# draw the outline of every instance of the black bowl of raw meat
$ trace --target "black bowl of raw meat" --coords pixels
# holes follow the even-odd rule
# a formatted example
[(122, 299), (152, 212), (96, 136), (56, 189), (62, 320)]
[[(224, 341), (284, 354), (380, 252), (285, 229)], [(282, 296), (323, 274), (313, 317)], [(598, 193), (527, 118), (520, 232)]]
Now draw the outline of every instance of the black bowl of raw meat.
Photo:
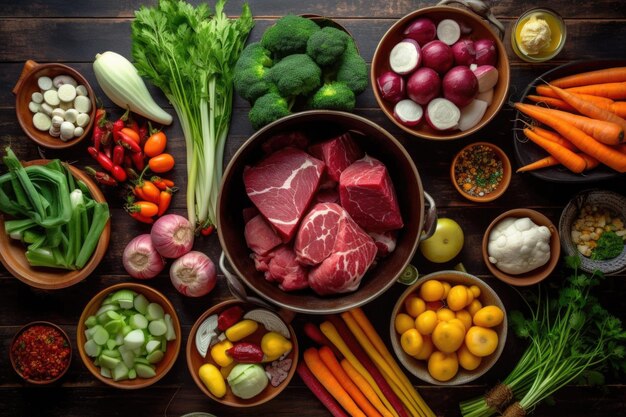
[(393, 284), (413, 257), (424, 229), (432, 230), (436, 220), (434, 202), (423, 190), (418, 172), (409, 154), (393, 136), (371, 121), (352, 114), (334, 111), (306, 111), (283, 118), (261, 129), (245, 142), (233, 157), (225, 171), (218, 200), (217, 228), (221, 245), (228, 260), (239, 278), (258, 295), (281, 308), (309, 314), (324, 314), (342, 312), (369, 302), (381, 294)]

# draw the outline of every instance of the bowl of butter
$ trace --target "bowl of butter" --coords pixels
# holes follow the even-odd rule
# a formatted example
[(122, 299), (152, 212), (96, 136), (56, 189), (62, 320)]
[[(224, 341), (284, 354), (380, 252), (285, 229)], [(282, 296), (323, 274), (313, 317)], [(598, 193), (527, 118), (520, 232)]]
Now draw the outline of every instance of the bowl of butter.
[(545, 8), (533, 8), (523, 13), (516, 21), (511, 31), (511, 43), (513, 51), (523, 60), (529, 62), (542, 62), (547, 61), (553, 58), (561, 51), (565, 44), (566, 38), (566, 26), (562, 18), (558, 13), (551, 9)]

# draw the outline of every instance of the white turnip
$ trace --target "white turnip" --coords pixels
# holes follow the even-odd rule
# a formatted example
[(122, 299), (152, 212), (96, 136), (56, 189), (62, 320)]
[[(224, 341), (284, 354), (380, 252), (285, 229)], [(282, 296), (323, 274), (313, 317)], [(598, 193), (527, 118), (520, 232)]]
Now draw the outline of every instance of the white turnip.
[(409, 99), (405, 99), (400, 101), (395, 105), (394, 110), (394, 114), (395, 118), (405, 125), (410, 127), (415, 126), (421, 122), (423, 115), (423, 110), (421, 106), (413, 101)]
[(421, 51), (422, 55), (423, 66), (430, 68), (434, 70), (441, 75), (448, 71), (453, 66), (454, 58), (451, 48), (440, 40), (433, 40), (422, 47)]
[(435, 98), (428, 104), (425, 117), (428, 124), (434, 129), (443, 131), (444, 130), (449, 130), (457, 127), (460, 117), (460, 109), (452, 102), (444, 98)]
[(497, 69), (491, 65), (479, 65), (476, 69), (472, 70), (476, 76), (478, 81), (478, 89), (479, 93), (485, 92), (494, 88), (497, 83), (499, 74)]
[(406, 83), (402, 76), (392, 71), (386, 71), (377, 78), (377, 85), (380, 93), (383, 99), (392, 103), (396, 103), (404, 98), (406, 94)]
[(398, 43), (390, 52), (389, 63), (392, 70), (398, 74), (407, 74), (415, 70), (421, 64), (421, 55), (419, 43), (413, 39), (407, 38)]
[(474, 48), (474, 42), (469, 39), (461, 39), (451, 46), (453, 54), (455, 65), (462, 65), (469, 66), (475, 63), (476, 52)]
[(412, 21), (406, 28), (403, 33), (407, 37), (415, 40), (422, 46), (431, 41), (435, 39), (436, 33), (436, 27), (433, 21), (428, 18), (421, 17)]
[(407, 85), (407, 94), (410, 99), (421, 105), (427, 105), (431, 100), (440, 95), (441, 91), (441, 80), (437, 72), (430, 68), (422, 67), (417, 70), (408, 78)]
[(462, 108), (470, 103), (475, 97), (478, 92), (478, 80), (472, 71), (467, 66), (456, 66), (446, 73), (442, 82), (443, 97), (451, 101), (457, 106)]
[(470, 129), (477, 125), (482, 119), (487, 109), (488, 105), (485, 101), (479, 100), (474, 100), (470, 103), (461, 110), (461, 115), (458, 123), (458, 127), (461, 131), (465, 131)]
[(497, 51), (496, 46), (494, 41), (490, 39), (481, 39), (474, 42), (474, 46), (476, 53), (476, 64), (480, 66), (481, 65), (489, 65), (496, 66), (497, 62)]
[(441, 41), (448, 45), (452, 45), (458, 41), (460, 37), (461, 33), (461, 29), (458, 23), (451, 19), (443, 19), (437, 26), (437, 38)]

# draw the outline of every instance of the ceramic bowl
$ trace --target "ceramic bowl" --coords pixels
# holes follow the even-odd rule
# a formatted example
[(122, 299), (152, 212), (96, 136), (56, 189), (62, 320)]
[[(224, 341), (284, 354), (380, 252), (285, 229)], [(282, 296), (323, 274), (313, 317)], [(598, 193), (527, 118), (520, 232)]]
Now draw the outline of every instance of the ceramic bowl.
[[(561, 247), (559, 236), (556, 226), (543, 214), (534, 210), (523, 208), (508, 210), (495, 218), (487, 228), (483, 237), (482, 246), (483, 259), (490, 272), (500, 280), (511, 285), (518, 286), (527, 286), (536, 284), (547, 278), (554, 270), (560, 259)], [(545, 226), (549, 229), (551, 234), (550, 241), (550, 258), (546, 264), (531, 271), (521, 274), (514, 275), (503, 272), (495, 265), (489, 261), (488, 249), (489, 237), (494, 227), (501, 221), (508, 217), (519, 218), (529, 217), (536, 224), (540, 226)]]
[[(450, 173), (451, 180), (455, 188), (462, 196), (471, 201), (476, 202), (489, 202), (495, 200), (503, 194), (509, 186), (512, 174), (511, 163), (505, 152), (500, 148), (492, 143), (484, 142), (476, 142), (466, 146), (456, 154), (451, 164)], [(456, 170), (462, 156), (466, 151), (470, 151), (477, 147), (488, 147), (496, 155), (496, 159), (501, 160), (502, 170), (502, 176), (500, 181), (494, 190), (484, 195), (473, 195), (464, 189), (457, 180), (457, 175)], [(473, 163), (472, 168), (482, 168)]]
[[(93, 376), (105, 384), (119, 389), (130, 390), (143, 388), (152, 385), (165, 376), (174, 365), (180, 351), (182, 342), (182, 335), (180, 322), (173, 304), (160, 292), (146, 285), (132, 282), (116, 284), (104, 289), (95, 295), (84, 308), (77, 325), (77, 333), (76, 338), (79, 354), (85, 366)], [(162, 360), (155, 364), (156, 375), (151, 378), (138, 378), (115, 381), (102, 375), (99, 367), (94, 364), (94, 359), (86, 354), (84, 346), (87, 340), (85, 333), (87, 328), (85, 324), (86, 319), (97, 312), (105, 298), (110, 294), (123, 289), (127, 289), (144, 295), (149, 302), (158, 303), (163, 309), (165, 314), (170, 314), (176, 335), (176, 339), (169, 341)]]
[[(504, 44), (487, 23), (475, 14), (464, 9), (447, 6), (433, 6), (419, 9), (406, 15), (399, 20), (384, 34), (377, 47), (373, 57), (370, 75), (370, 81), (377, 103), (389, 119), (400, 128), (411, 135), (432, 140), (448, 140), (461, 138), (478, 131), (492, 120), (501, 108), (506, 99), (510, 81), (510, 75), (509, 62)], [(409, 127), (399, 122), (394, 116), (394, 104), (383, 99), (378, 88), (377, 80), (380, 75), (390, 70), (389, 61), (389, 55), (393, 47), (405, 38), (403, 34), (406, 27), (414, 20), (420, 17), (429, 17), (435, 24), (444, 19), (452, 19), (472, 29), (468, 37), (475, 40), (482, 39), (490, 39), (495, 42), (498, 55), (498, 61), (496, 66), (499, 76), (494, 92), (493, 99), (479, 123), (466, 131), (455, 130), (439, 131), (432, 128), (424, 121), (414, 127)]]
[[(198, 371), (203, 364), (211, 363), (217, 366), (211, 357), (210, 348), (205, 357), (197, 349), (196, 340), (201, 337), (198, 333), (203, 332), (202, 325), (208, 318), (234, 306), (239, 306), (246, 312), (260, 307), (236, 300), (227, 300), (211, 307), (198, 318), (191, 330), (187, 341), (186, 350), (187, 364), (191, 375), (198, 388), (207, 396), (217, 402), (232, 407), (250, 407), (262, 404), (272, 399), (281, 393), (289, 383), (295, 372), (298, 360), (298, 345), (295, 332), (292, 327), (279, 316), (288, 330), (290, 340), (292, 344), (292, 349), (286, 357), (292, 361), (285, 380), (275, 387), (271, 383), (259, 394), (249, 399), (243, 399), (234, 395), (226, 382), (227, 388), (225, 396), (218, 398), (209, 391), (198, 375)], [(260, 345), (261, 337), (268, 331), (262, 323), (254, 334), (245, 338), (244, 341)], [(260, 363), (264, 367), (270, 363)]]
[(612, 259), (604, 260), (594, 260), (579, 253), (577, 248), (572, 239), (571, 233), (573, 225), (578, 217), (581, 210), (584, 206), (590, 204), (599, 208), (604, 208), (617, 215), (621, 220), (623, 225), (626, 221), (626, 197), (620, 194), (611, 191), (603, 190), (587, 190), (578, 194), (567, 204), (562, 212), (559, 222), (559, 231), (564, 252), (569, 256), (578, 255), (581, 260), (581, 269), (587, 272), (591, 273), (597, 269), (607, 275), (616, 274), (626, 270), (626, 245), (620, 255)]
[[(523, 60), (532, 63), (538, 63), (548, 61), (557, 56), (561, 51), (565, 44), (567, 36), (567, 27), (562, 17), (555, 11), (549, 8), (535, 7), (524, 12), (513, 25), (511, 29), (511, 46), (516, 55)], [(552, 39), (556, 44), (550, 53), (544, 54), (528, 54), (521, 45), (518, 44), (518, 32), (523, 30), (524, 25), (533, 15), (538, 19), (543, 19), (551, 24), (552, 35)], [(561, 35), (556, 39), (554, 35), (555, 30)]]
[[(46, 148), (57, 149), (61, 149), (70, 147), (80, 142), (89, 135), (95, 117), (96, 109), (95, 93), (87, 80), (76, 70), (66, 65), (57, 63), (50, 63), (40, 64), (29, 59), (25, 64), (19, 79), (14, 87), (13, 92), (16, 97), (16, 114), (19, 123), (26, 135), (37, 144)], [(84, 133), (80, 136), (67, 141), (52, 136), (46, 131), (41, 131), (35, 128), (33, 124), (33, 114), (29, 109), (32, 93), (41, 91), (36, 83), (39, 77), (46, 76), (53, 78), (59, 75), (68, 75), (72, 77), (77, 81), (79, 85), (84, 85), (87, 90), (91, 104), (90, 119), (88, 123), (84, 128)]]
[[(35, 267), (30, 266), (25, 256), (25, 245), (11, 238), (4, 232), (5, 215), (0, 215), (0, 260), (11, 274), (30, 286), (47, 290), (65, 288), (80, 282), (91, 274), (103, 259), (109, 244), (111, 230), (110, 219), (106, 225), (101, 235), (93, 255), (85, 266), (79, 270), (67, 270), (51, 268)], [(75, 178), (84, 182), (87, 186), (93, 198), (100, 203), (106, 201), (102, 192), (86, 173), (71, 165), (67, 165)], [(24, 163), (24, 165), (43, 165), (49, 162), (48, 160), (34, 160)]]
[[(17, 331), (10, 345), (10, 349), (9, 353), (11, 364), (15, 372), (23, 379), (29, 383), (36, 385), (45, 385), (54, 383), (64, 376), (70, 366), (72, 358), (72, 348), (70, 340), (66, 332), (57, 325), (53, 323), (45, 321), (37, 321), (26, 324)], [(18, 340), (22, 334), (34, 326), (42, 326), (53, 329), (57, 333), (61, 335), (64, 341), (63, 345), (69, 347), (69, 354), (62, 360), (66, 360), (66, 365), (59, 374), (49, 379), (42, 379), (26, 376), (23, 373), (18, 364), (19, 361), (14, 350), (20, 348), (17, 345)], [(41, 357), (46, 357), (44, 353), (40, 351)], [(40, 347), (49, 345), (36, 344)], [(55, 355), (58, 355), (58, 350)]]
[[(406, 369), (421, 380), (436, 385), (445, 385), (450, 386), (468, 383), (482, 376), (494, 366), (503, 351), (507, 336), (507, 319), (505, 307), (496, 292), (486, 283), (480, 279), (468, 273), (452, 270), (445, 270), (426, 275), (417, 280), (415, 284), (409, 286), (398, 299), (392, 311), (390, 325), (390, 338), (395, 354)], [(418, 292), (421, 285), (428, 280), (438, 280), (448, 282), (451, 286), (458, 285), (470, 286), (475, 285), (479, 287), (481, 293), (479, 299), (483, 306), (494, 305), (498, 307), (505, 313), (503, 322), (493, 328), (498, 335), (498, 346), (492, 354), (483, 358), (479, 366), (471, 372), (460, 367), (457, 374), (449, 380), (444, 382), (437, 380), (431, 376), (428, 370), (428, 362), (424, 360), (419, 360), (407, 354), (401, 346), (400, 336), (395, 329), (395, 318), (398, 313), (406, 312), (404, 304), (409, 296)]]

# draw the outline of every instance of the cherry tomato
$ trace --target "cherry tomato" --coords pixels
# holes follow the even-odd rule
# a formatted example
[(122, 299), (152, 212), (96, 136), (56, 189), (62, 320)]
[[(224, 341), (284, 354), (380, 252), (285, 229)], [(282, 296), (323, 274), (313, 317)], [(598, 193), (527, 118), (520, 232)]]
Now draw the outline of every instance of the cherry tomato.
[(140, 143), (140, 139), (139, 135), (136, 131), (131, 128), (127, 127), (125, 127), (120, 130), (120, 134), (121, 133), (127, 136), (131, 139), (137, 144), (139, 144)]
[(162, 131), (158, 131), (150, 136), (147, 140), (144, 146), (144, 153), (149, 157), (154, 157), (164, 152), (167, 142), (166, 135)]
[(152, 157), (149, 161), (149, 166), (152, 171), (156, 173), (164, 173), (169, 171), (173, 168), (175, 163), (174, 159), (172, 155), (165, 153)]
[(145, 199), (146, 200), (158, 204), (160, 196), (160, 191), (151, 181), (143, 180), (141, 187), (142, 193)]
[(147, 201), (137, 201), (128, 206), (128, 210), (132, 213), (138, 213), (142, 216), (147, 217), (151, 217), (155, 216), (158, 212), (158, 206), (154, 203)]

